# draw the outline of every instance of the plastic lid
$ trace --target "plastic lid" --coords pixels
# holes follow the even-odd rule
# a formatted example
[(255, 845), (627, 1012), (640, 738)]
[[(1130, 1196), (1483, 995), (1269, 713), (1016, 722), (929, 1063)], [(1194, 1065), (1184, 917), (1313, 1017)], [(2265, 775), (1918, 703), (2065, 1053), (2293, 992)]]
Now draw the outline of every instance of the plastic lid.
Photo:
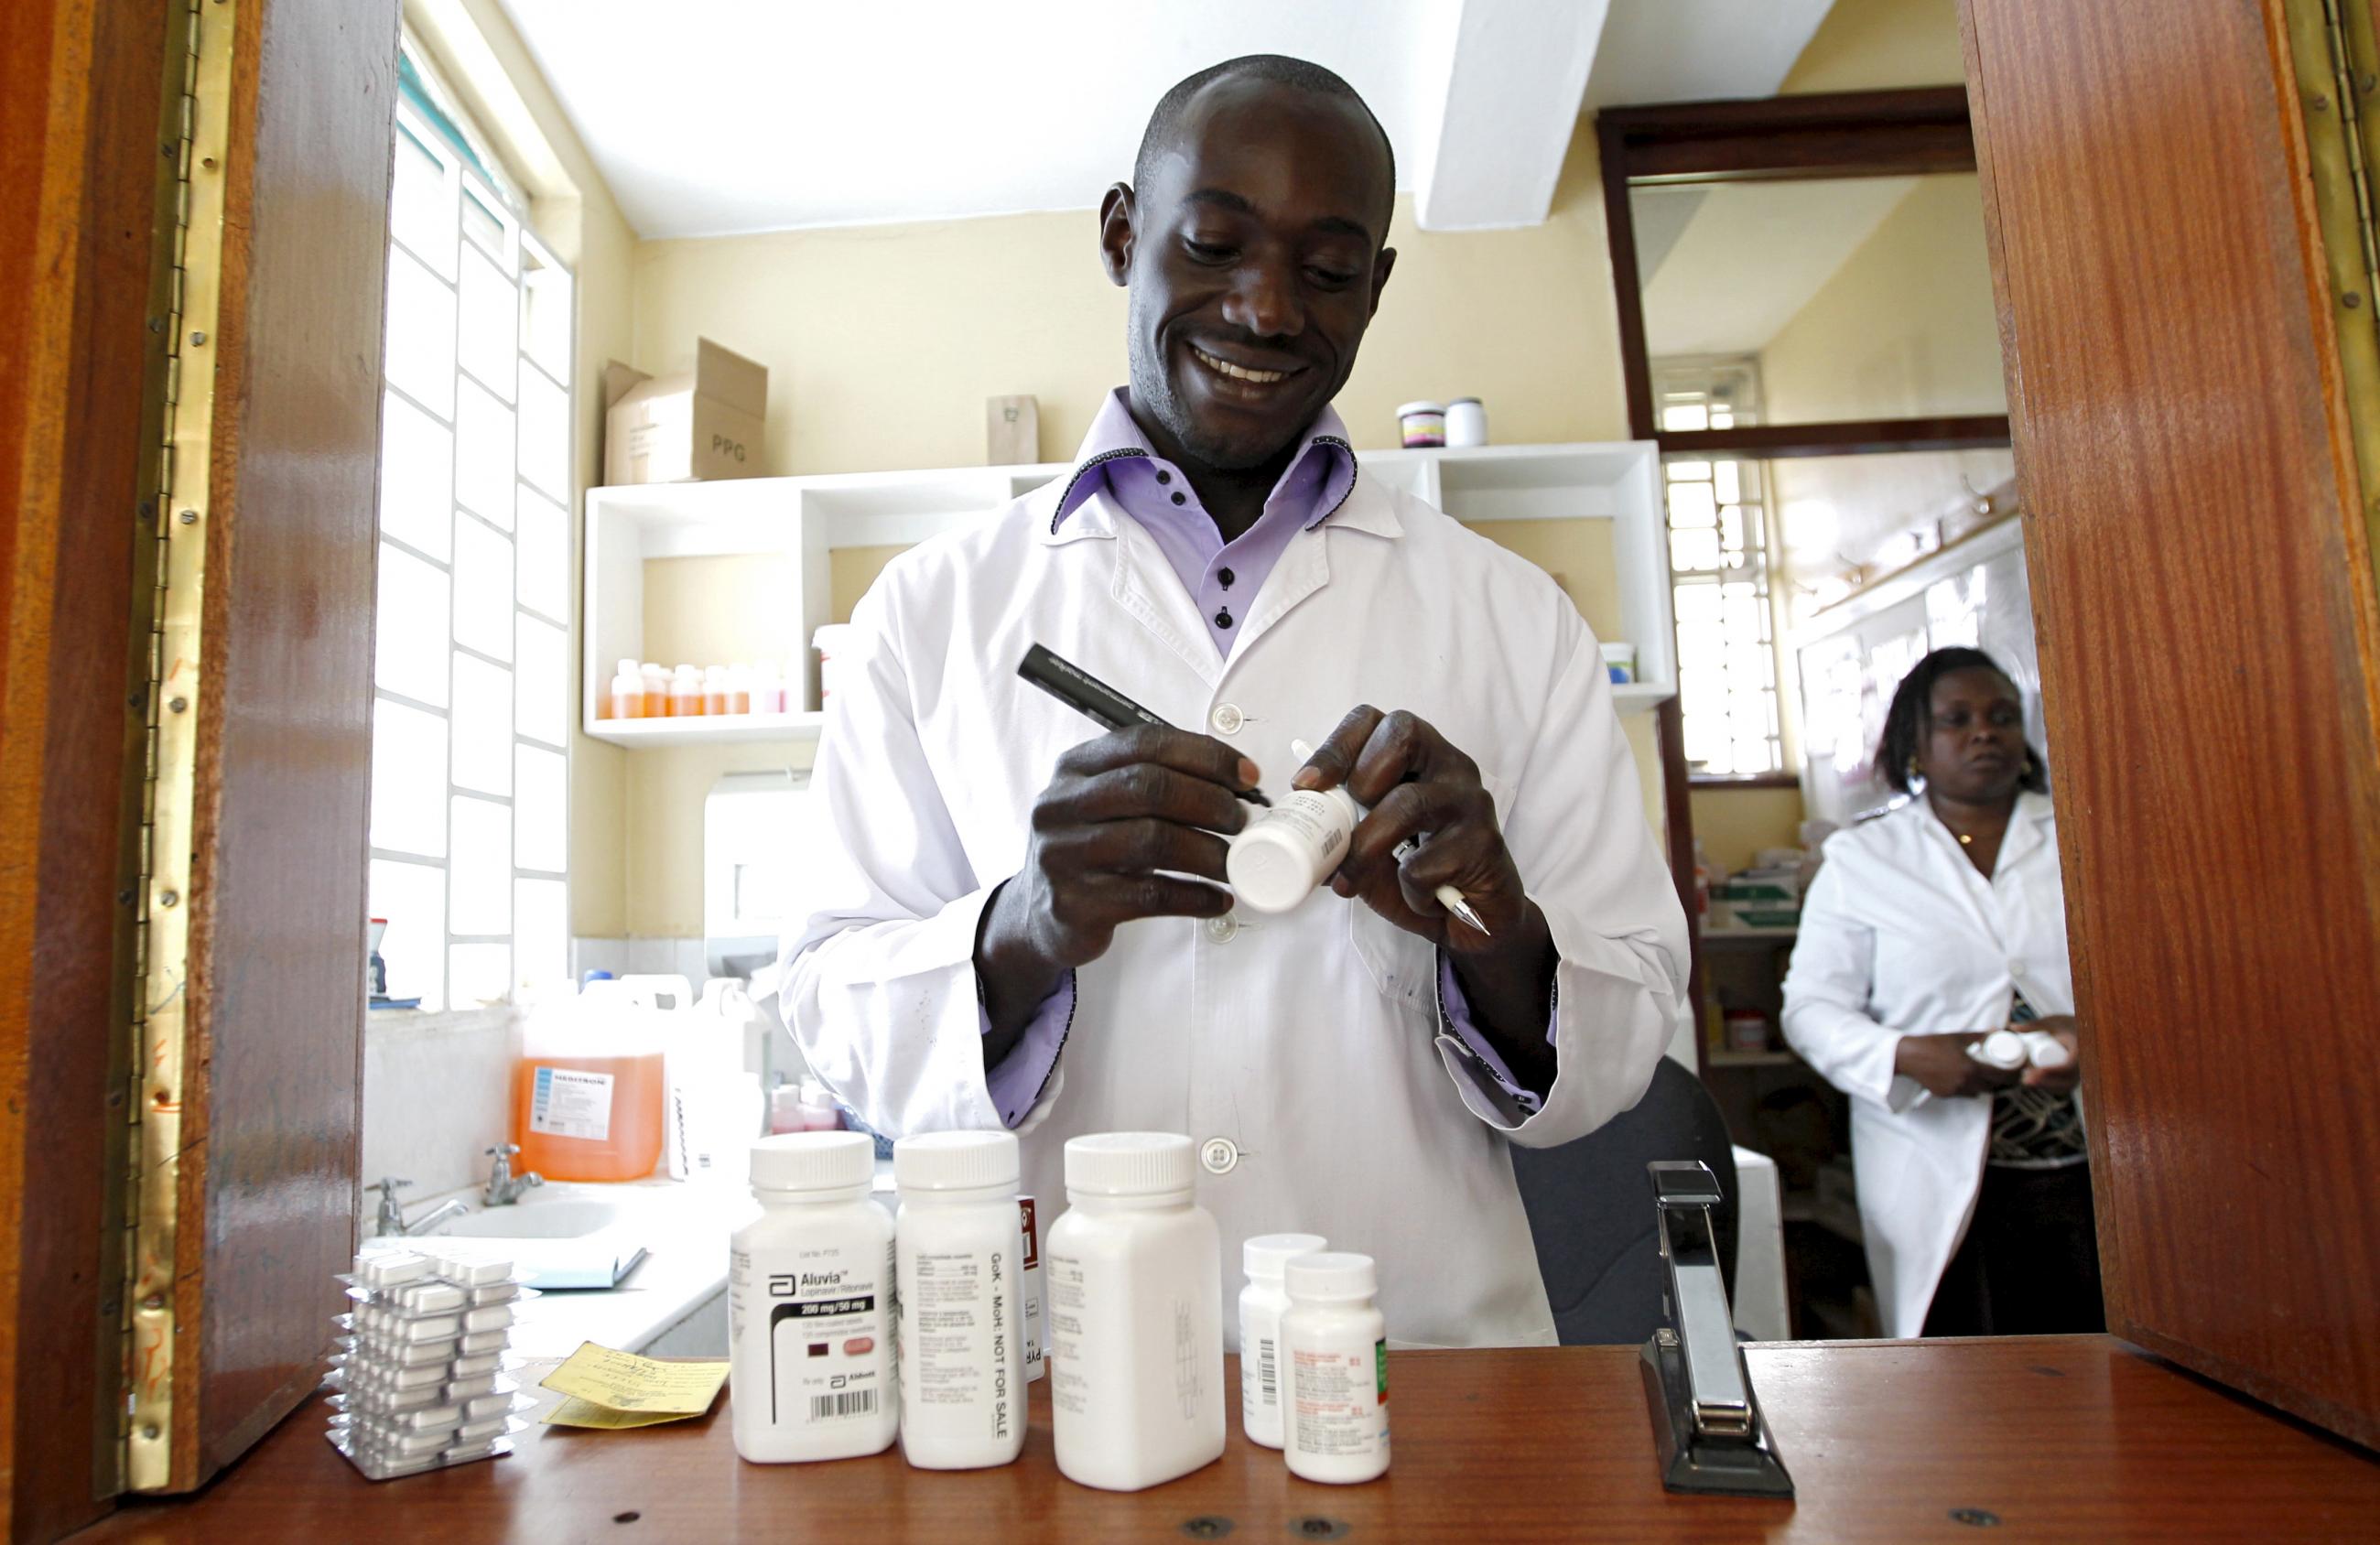
[(1475, 396), (1463, 396), (1451, 399), (1449, 407), (1459, 406), (1466, 404), (1477, 406), (1482, 405), (1482, 399)]
[(1244, 1243), (1244, 1271), (1249, 1278), (1269, 1281), (1281, 1281), (1285, 1266), (1293, 1259), (1328, 1250), (1327, 1241), (1323, 1236), (1308, 1234), (1280, 1234), (1251, 1237)]
[(639, 674), (639, 663), (631, 657), (617, 661), (617, 674), (625, 676), (633, 676)]
[(1372, 1297), (1378, 1291), (1378, 1273), (1373, 1258), (1359, 1253), (1324, 1252), (1305, 1255), (1289, 1263), (1284, 1272), (1288, 1296), (1294, 1300), (1345, 1300)]
[(1970, 1046), (1970, 1052), (1977, 1060), (1998, 1068), (2010, 1069), (2023, 1066), (2027, 1058), (2027, 1050), (2022, 1038), (2016, 1032), (2006, 1029), (1995, 1030)]
[(1260, 818), (1232, 839), (1227, 850), (1226, 874), (1237, 898), (1256, 910), (1272, 915), (1296, 907), (1313, 891), (1312, 868), (1300, 841), (1292, 833), (1269, 825)]
[(1423, 400), (1406, 403), (1399, 407), (1396, 411), (1399, 418), (1416, 413), (1443, 414), (1446, 406), (1439, 402)]
[(2024, 1037), (2032, 1066), (2046, 1069), (2061, 1068), (2069, 1064), (2070, 1057), (2064, 1044), (2047, 1032), (2031, 1032)]
[(1193, 1141), (1184, 1135), (1160, 1133), (1127, 1132), (1089, 1135), (1068, 1139), (1064, 1148), (1065, 1182), (1070, 1193), (1101, 1197), (1157, 1196), (1191, 1190), (1195, 1184), (1196, 1163)]
[(789, 1192), (820, 1191), (868, 1186), (874, 1173), (874, 1141), (864, 1133), (823, 1131), (779, 1135), (756, 1140), (750, 1150), (750, 1182), (755, 1189)]
[(900, 1139), (894, 1145), (893, 1162), (895, 1181), (903, 1191), (935, 1191), (1016, 1186), (1020, 1173), (1019, 1144), (1010, 1132), (953, 1131), (917, 1135)]

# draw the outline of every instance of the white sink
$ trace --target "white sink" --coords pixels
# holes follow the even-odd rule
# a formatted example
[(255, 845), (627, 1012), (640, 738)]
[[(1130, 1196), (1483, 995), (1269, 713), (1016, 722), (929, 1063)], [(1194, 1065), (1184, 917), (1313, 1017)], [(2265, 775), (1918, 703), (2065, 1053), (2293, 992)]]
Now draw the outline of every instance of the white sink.
[(623, 1223), (623, 1210), (617, 1202), (558, 1198), (544, 1202), (526, 1202), (469, 1212), (448, 1219), (419, 1237), (448, 1236), (482, 1238), (561, 1239), (581, 1237)]

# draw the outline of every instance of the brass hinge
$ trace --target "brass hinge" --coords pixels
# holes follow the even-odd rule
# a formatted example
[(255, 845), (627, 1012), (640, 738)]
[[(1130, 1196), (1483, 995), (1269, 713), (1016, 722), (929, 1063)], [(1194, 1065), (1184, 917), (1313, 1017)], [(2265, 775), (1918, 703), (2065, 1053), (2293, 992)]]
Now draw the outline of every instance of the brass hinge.
[(2374, 173), (2380, 168), (2380, 46), (2375, 46), (2372, 11), (2362, 0), (2283, 0), (2282, 6), (2308, 152), (2314, 203), (2329, 282), (2331, 311), (2343, 376), (2350, 431), (2362, 488), (2362, 507), (2375, 547), (2380, 547), (2380, 226), (2375, 226)]
[(169, 72), (183, 82), (177, 103), (167, 102), (164, 129), (177, 136), (165, 294), (162, 434), (157, 452), (152, 550), (142, 554), (140, 578), (150, 584), (144, 770), (131, 1002), (126, 1271), (122, 1307), (125, 1387), (122, 1484), (133, 1491), (164, 1490), (172, 1481), (176, 1348), (185, 1327), (176, 1320), (177, 1198), (188, 1022), (185, 1003), (197, 739), (203, 686), (200, 628), (209, 505), (217, 325), (236, 4), (230, 0), (173, 0)]

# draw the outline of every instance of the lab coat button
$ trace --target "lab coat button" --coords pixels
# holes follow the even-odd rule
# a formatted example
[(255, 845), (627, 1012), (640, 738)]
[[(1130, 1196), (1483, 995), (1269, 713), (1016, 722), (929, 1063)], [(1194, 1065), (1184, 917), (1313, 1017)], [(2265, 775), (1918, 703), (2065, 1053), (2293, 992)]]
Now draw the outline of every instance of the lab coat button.
[(1230, 1138), (1216, 1137), (1208, 1139), (1201, 1146), (1200, 1155), (1202, 1163), (1208, 1172), (1217, 1175), (1226, 1174), (1235, 1167), (1239, 1157), (1239, 1150)]
[(1209, 939), (1218, 943), (1229, 943), (1236, 934), (1240, 927), (1234, 914), (1227, 914), (1207, 919), (1205, 929)]
[(1215, 708), (1210, 716), (1210, 724), (1217, 733), (1226, 736), (1235, 734), (1244, 724), (1244, 716), (1234, 704), (1223, 703)]

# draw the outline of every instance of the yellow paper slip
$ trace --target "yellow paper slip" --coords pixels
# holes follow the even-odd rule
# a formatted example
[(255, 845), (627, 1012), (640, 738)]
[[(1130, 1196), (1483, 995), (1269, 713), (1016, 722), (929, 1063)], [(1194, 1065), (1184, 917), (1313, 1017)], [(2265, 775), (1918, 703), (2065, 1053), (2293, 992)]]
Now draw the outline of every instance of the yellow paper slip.
[(543, 1418), (549, 1423), (613, 1428), (633, 1427), (698, 1416), (709, 1409), (725, 1380), (729, 1366), (725, 1361), (666, 1362), (622, 1352), (586, 1342), (560, 1367), (541, 1381), (543, 1386), (571, 1397)]

